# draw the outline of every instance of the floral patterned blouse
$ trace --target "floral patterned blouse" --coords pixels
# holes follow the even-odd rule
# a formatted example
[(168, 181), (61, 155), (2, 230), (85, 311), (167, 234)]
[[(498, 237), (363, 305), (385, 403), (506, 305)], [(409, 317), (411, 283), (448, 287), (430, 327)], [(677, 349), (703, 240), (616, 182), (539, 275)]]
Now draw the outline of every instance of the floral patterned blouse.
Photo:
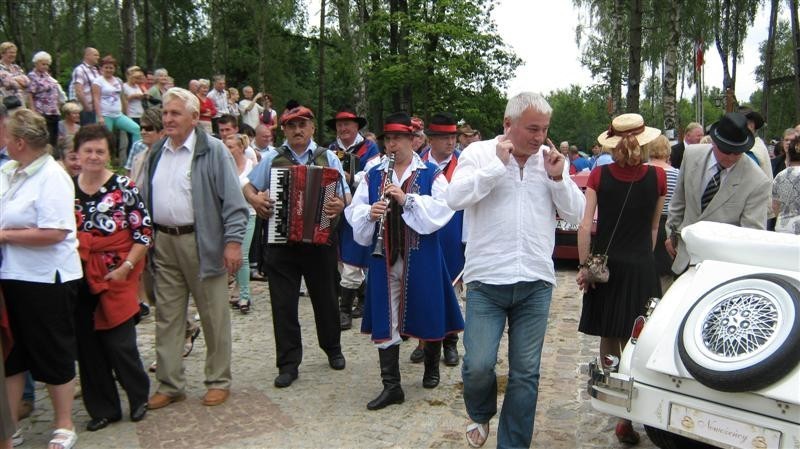
[[(77, 230), (87, 232), (100, 236), (106, 236), (119, 232), (130, 232), (134, 244), (151, 245), (153, 232), (151, 219), (137, 188), (128, 177), (114, 174), (94, 195), (87, 194), (80, 189), (77, 178), (73, 178), (75, 185), (75, 209), (77, 224)], [(108, 267), (117, 266), (119, 261), (109, 260)], [(113, 258), (114, 254), (108, 257)]]
[(30, 81), (27, 90), (32, 96), (35, 110), (41, 114), (46, 115), (59, 115), (59, 109), (58, 105), (59, 101), (60, 93), (58, 82), (47, 72), (42, 73), (34, 70), (27, 75)]
[(24, 91), (13, 78), (20, 76), (25, 76), (25, 74), (21, 67), (15, 64), (11, 64), (10, 66), (0, 63), (0, 96), (17, 96), (24, 102), (22, 95)]

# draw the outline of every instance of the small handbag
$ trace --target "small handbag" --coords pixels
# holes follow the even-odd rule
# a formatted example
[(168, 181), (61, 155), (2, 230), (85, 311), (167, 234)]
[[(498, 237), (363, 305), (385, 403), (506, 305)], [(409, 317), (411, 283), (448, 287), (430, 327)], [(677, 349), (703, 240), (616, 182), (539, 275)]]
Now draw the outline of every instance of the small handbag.
[(589, 283), (607, 283), (610, 276), (610, 272), (607, 266), (608, 253), (616, 231), (628, 199), (633, 183), (631, 182), (617, 220), (611, 235), (605, 252), (602, 254), (597, 253), (589, 255), (582, 267), (586, 269), (585, 280)]

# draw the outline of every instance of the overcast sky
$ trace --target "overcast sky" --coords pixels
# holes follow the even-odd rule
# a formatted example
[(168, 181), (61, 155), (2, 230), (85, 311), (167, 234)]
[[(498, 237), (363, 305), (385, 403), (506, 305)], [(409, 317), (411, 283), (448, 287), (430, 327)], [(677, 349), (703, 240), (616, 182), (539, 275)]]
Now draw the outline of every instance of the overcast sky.
[[(578, 13), (571, 0), (499, 0), (493, 15), (499, 33), (523, 61), (523, 65), (519, 67), (514, 78), (509, 81), (507, 94), (513, 95), (526, 89), (547, 94), (553, 90), (566, 88), (573, 84), (584, 87), (595, 83), (590, 74), (580, 63), (580, 52), (575, 41), (575, 30), (579, 20)], [(768, 28), (768, 11), (761, 7), (755, 22), (748, 32), (743, 51), (743, 59), (737, 67), (737, 77), (736, 94), (741, 103), (748, 101), (751, 94), (758, 88), (753, 73), (759, 62), (758, 44), (766, 39)], [(722, 68), (718, 54), (713, 46), (706, 51), (705, 78), (706, 86), (722, 86)], [(320, 0), (309, 0), (309, 17), (312, 24), (319, 24)], [(684, 98), (693, 95), (694, 87), (684, 86)], [(784, 10), (781, 14), (784, 18), (789, 16)], [(678, 85), (678, 96), (682, 88)]]
[[(549, 0), (546, 7), (541, 7), (542, 2), (526, 0), (500, 0), (493, 16), (501, 35), (523, 61), (523, 65), (517, 70), (516, 75), (509, 83), (508, 94), (513, 95), (521, 91), (530, 90), (545, 94), (574, 84), (585, 86), (595, 83), (588, 70), (580, 64), (580, 52), (575, 41), (575, 30), (579, 20), (578, 13), (571, 0)], [(766, 39), (768, 32), (768, 12), (762, 7), (754, 24), (749, 30), (743, 49), (743, 59), (737, 67), (736, 95), (740, 102), (748, 101), (751, 94), (758, 88), (754, 74), (755, 67), (759, 64), (758, 44)], [(714, 46), (705, 54), (705, 86), (722, 86), (722, 64)], [(692, 96), (695, 87), (684, 86), (684, 97)]]

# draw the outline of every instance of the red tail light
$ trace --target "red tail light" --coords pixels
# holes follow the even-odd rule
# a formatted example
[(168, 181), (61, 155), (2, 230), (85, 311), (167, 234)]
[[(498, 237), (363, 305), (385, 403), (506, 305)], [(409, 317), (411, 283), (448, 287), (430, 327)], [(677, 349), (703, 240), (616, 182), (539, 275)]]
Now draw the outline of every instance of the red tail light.
[(636, 343), (638, 339), (640, 334), (645, 326), (646, 320), (643, 316), (638, 316), (636, 319), (632, 328), (630, 340), (632, 344)]

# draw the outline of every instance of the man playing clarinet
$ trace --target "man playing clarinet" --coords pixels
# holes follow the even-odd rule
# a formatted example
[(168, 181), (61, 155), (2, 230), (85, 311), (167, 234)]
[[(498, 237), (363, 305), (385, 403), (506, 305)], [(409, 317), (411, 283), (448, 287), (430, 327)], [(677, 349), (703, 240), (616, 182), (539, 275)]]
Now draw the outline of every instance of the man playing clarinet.
[(435, 165), (423, 162), (413, 150), (413, 131), (410, 117), (402, 112), (389, 115), (385, 120), (383, 140), (386, 154), (382, 162), (368, 171), (363, 182), (358, 186), (351, 205), (346, 209), (346, 217), (353, 228), (355, 241), (370, 248), (374, 256), (368, 261), (367, 296), (362, 323), (362, 332), (369, 333), (378, 349), (383, 390), (375, 399), (367, 404), (369, 411), (404, 402), (404, 393), (400, 385), (399, 346), (402, 336), (414, 337), (425, 341), (426, 357), (436, 362), (425, 364), (423, 387), (432, 389), (439, 384), (438, 363), (441, 351), (441, 342), (447, 334), (463, 331), (464, 322), (447, 271), (436, 231), (449, 222), (453, 214), (444, 201), (447, 183)]
[[(336, 291), (337, 252), (335, 244), (289, 243), (269, 245), (265, 265), (269, 288), (276, 346), (277, 366), (280, 374), (274, 379), (274, 385), (279, 388), (289, 387), (298, 376), (298, 368), (302, 358), (301, 332), (298, 315), (298, 307), (301, 276), (305, 278), (315, 317), (319, 344), (327, 355), (330, 367), (335, 370), (345, 369), (345, 359), (341, 351), (338, 306)], [(283, 145), (266, 153), (259, 164), (249, 175), (249, 183), (244, 188), (245, 197), (263, 219), (267, 219), (273, 215), (273, 201), (268, 198), (271, 168), (304, 164), (336, 168), (340, 173), (342, 181), (336, 197), (324, 205), (323, 212), (332, 221), (344, 210), (344, 195), (350, 191), (343, 181), (344, 177), (341, 164), (334, 153), (318, 146), (312, 139), (315, 129), (313, 111), (294, 102), (290, 102), (279, 120), (286, 138)]]

